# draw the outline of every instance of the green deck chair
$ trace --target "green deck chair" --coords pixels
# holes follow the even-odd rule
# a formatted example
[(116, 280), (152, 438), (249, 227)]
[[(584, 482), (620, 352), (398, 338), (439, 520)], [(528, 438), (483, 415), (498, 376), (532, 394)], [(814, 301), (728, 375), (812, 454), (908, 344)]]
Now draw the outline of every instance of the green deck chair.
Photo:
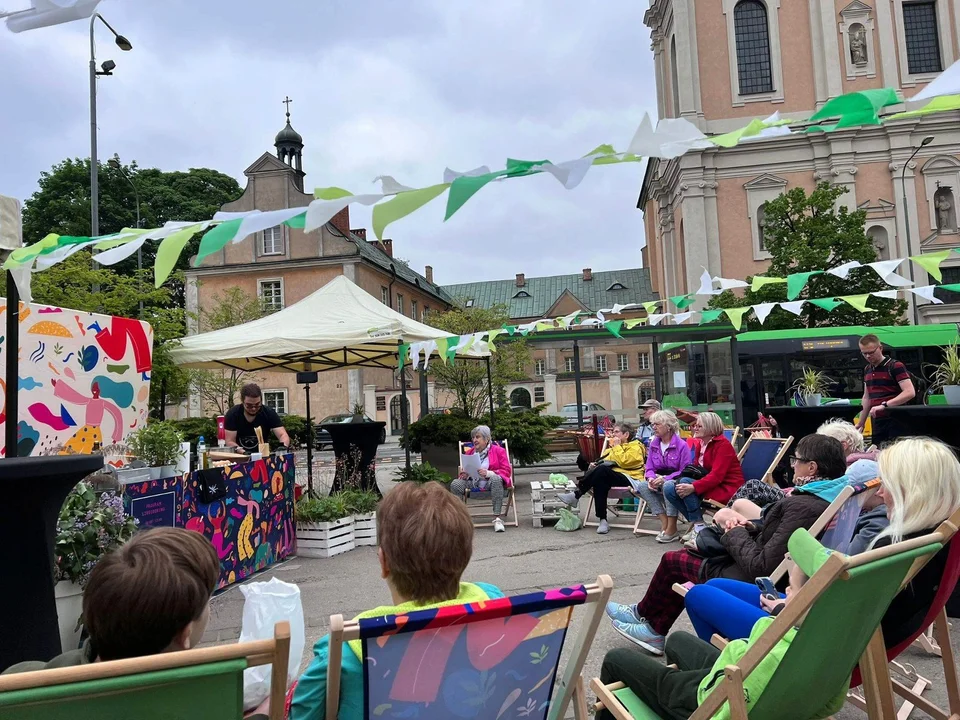
[[(790, 628), (799, 624), (799, 630), (766, 688), (749, 714), (750, 719), (770, 720), (786, 718), (801, 720), (814, 717), (849, 681), (854, 667), (860, 662), (870, 719), (888, 720), (896, 715), (879, 622), (916, 560), (926, 560), (940, 549), (939, 535), (928, 535), (851, 557), (831, 552), (802, 589), (736, 665), (727, 666), (724, 679), (689, 720), (707, 720), (728, 702), (731, 720), (746, 720), (748, 716), (743, 698), (743, 681)], [(619, 720), (648, 720), (658, 717), (633, 693), (619, 683), (604, 685), (596, 678), (590, 683), (598, 698), (597, 707), (606, 707)], [(789, 547), (792, 557), (800, 558), (815, 540), (802, 528), (791, 535)]]
[(276, 624), (274, 639), (70, 667), (0, 676), (0, 717), (4, 720), (190, 720), (240, 720), (243, 716), (243, 672), (249, 667), (272, 664), (270, 720), (283, 720), (290, 641), (289, 622)]

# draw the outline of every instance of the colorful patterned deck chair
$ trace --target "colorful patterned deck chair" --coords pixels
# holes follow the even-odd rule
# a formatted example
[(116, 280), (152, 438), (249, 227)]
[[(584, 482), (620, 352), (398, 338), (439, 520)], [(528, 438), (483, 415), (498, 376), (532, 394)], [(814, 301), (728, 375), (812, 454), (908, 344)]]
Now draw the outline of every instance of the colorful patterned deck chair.
[(786, 438), (764, 438), (751, 435), (738, 454), (745, 480), (759, 479), (769, 484), (774, 484), (772, 473), (786, 454), (793, 441), (793, 435)]
[[(494, 517), (491, 507), (491, 494), (489, 490), (472, 490), (468, 488), (465, 492), (463, 498), (474, 521), (474, 527), (489, 527)], [(502, 518), (506, 526), (519, 527), (518, 513), (515, 498), (515, 482), (512, 477), (509, 483), (505, 483), (504, 490), (505, 495), (504, 500), (505, 505)], [(461, 455), (467, 452), (472, 452), (473, 442), (460, 442), (459, 451)], [(503, 447), (512, 466), (513, 462), (509, 450), (508, 442), (505, 440), (493, 442)], [(471, 499), (483, 502), (470, 502)], [(514, 519), (510, 520), (511, 512)]]
[[(731, 720), (748, 720), (743, 683), (790, 628), (800, 628), (748, 716), (752, 720), (813, 717), (848, 681), (858, 661), (864, 672), (869, 717), (875, 720), (892, 720), (895, 716), (892, 690), (879, 626), (881, 618), (917, 559), (926, 560), (941, 548), (938, 535), (933, 534), (848, 557), (835, 552), (827, 552), (802, 528), (791, 536), (788, 549), (795, 558), (814, 556), (819, 567), (814, 573), (805, 561), (800, 563), (811, 575), (808, 582), (736, 664), (727, 666), (723, 678), (689, 720), (711, 719), (721, 707), (728, 707)], [(597, 695), (599, 707), (606, 707), (619, 720), (656, 718), (640, 698), (619, 683), (605, 685), (595, 678), (590, 685)]]
[(274, 639), (205, 648), (138, 658), (16, 674), (0, 677), (0, 716), (5, 720), (131, 720), (237, 720), (243, 716), (243, 676), (245, 668), (267, 664), (272, 664), (270, 720), (282, 720), (289, 658), (290, 634), (289, 622), (276, 624)]
[[(577, 720), (588, 720), (581, 672), (613, 585), (609, 576), (601, 575), (594, 584), (537, 592), (478, 603), (347, 622), (338, 614), (331, 619), (326, 705), (326, 718), (338, 717), (341, 660), (344, 642), (360, 643), (364, 660), (364, 718), (424, 720), (522, 718), (529, 720), (563, 718), (572, 698)], [(585, 604), (589, 607), (562, 673), (558, 675), (558, 664), (574, 607)]]

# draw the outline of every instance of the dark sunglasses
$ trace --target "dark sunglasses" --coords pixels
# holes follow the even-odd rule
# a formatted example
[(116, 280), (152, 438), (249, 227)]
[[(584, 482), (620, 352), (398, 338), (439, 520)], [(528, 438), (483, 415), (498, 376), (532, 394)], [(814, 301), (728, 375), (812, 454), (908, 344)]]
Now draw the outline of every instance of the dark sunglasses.
[(789, 461), (791, 465), (795, 465), (801, 463), (811, 462), (811, 460), (806, 458), (799, 457), (794, 455), (789, 457)]

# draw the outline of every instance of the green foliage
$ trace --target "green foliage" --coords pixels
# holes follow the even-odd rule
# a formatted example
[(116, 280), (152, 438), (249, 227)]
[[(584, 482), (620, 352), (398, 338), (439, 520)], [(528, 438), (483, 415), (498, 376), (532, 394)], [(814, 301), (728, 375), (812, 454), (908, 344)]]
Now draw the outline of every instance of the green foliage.
[[(307, 443), (307, 434), (308, 428), (306, 418), (302, 416), (291, 414), (287, 414), (280, 417), (290, 438), (291, 446), (298, 447)], [(271, 446), (276, 442), (279, 447), (279, 442), (271, 433), (270, 438)]]
[(407, 432), (400, 440), (400, 445), (405, 448), (409, 446), (410, 450), (417, 453), (422, 452), (423, 445), (444, 446), (455, 445), (461, 441), (469, 441), (471, 431), (478, 423), (472, 419), (459, 414), (447, 414), (431, 413), (415, 422), (410, 424)]
[(942, 362), (933, 366), (933, 387), (940, 391), (944, 386), (953, 385), (960, 385), (960, 346), (955, 342), (943, 347), (943, 354), (944, 358)]
[[(540, 406), (531, 410), (520, 412), (496, 412), (493, 433), (495, 441), (505, 439), (508, 443), (511, 460), (515, 465), (526, 466), (548, 459), (551, 455), (546, 449), (545, 434), (559, 426), (563, 421), (563, 417), (542, 415), (540, 413), (545, 406)], [(482, 416), (477, 424), (490, 425), (489, 414)]]
[(124, 511), (122, 499), (113, 492), (97, 493), (91, 485), (81, 481), (69, 494), (60, 512), (57, 529), (56, 550), (56, 580), (72, 581), (84, 586), (92, 569), (101, 556), (119, 547), (133, 536), (136, 529), (136, 521)]
[(183, 419), (168, 421), (175, 426), (184, 438), (185, 441), (189, 441), (194, 448), (200, 436), (203, 436), (208, 447), (215, 446), (217, 442), (217, 422), (215, 417), (192, 417)]
[(421, 484), (428, 482), (438, 482), (444, 484), (448, 484), (453, 480), (450, 476), (434, 467), (428, 462), (420, 464), (413, 463), (408, 470), (405, 466), (399, 468), (395, 473), (394, 482), (402, 482), (409, 481)]
[(808, 367), (804, 367), (802, 376), (792, 386), (791, 391), (796, 391), (802, 396), (806, 396), (814, 394), (818, 394), (824, 397), (829, 397), (829, 389), (834, 385), (836, 381), (828, 377), (824, 372)]
[[(860, 210), (851, 211), (843, 205), (836, 211), (834, 206), (847, 191), (845, 187), (820, 183), (809, 196), (803, 188), (793, 188), (766, 204), (764, 243), (772, 258), (764, 276), (781, 277), (796, 273), (831, 269), (853, 260), (866, 264), (877, 260), (877, 251), (863, 230), (867, 212)], [(831, 311), (806, 303), (799, 317), (777, 306), (761, 327), (766, 330), (863, 325), (891, 325), (904, 323), (905, 302), (871, 297), (870, 304), (875, 312), (861, 313), (844, 302)], [(862, 294), (890, 288), (870, 268), (862, 267), (851, 271), (845, 280), (826, 273), (812, 276), (797, 299), (822, 298)], [(734, 308), (765, 302), (787, 301), (785, 284), (765, 285), (756, 292), (747, 289), (742, 296), (729, 290), (714, 298), (709, 305), (714, 308)], [(747, 318), (747, 330), (760, 330), (760, 323), (750, 314)]]
[(127, 442), (132, 453), (152, 467), (175, 464), (182, 455), (181, 444), (185, 439), (174, 422), (170, 421), (163, 422), (155, 421), (143, 426), (135, 431), (128, 437)]
[(327, 497), (313, 498), (305, 497), (295, 504), (295, 522), (308, 523), (333, 522), (337, 520), (352, 515), (343, 496), (338, 494)]
[(356, 515), (366, 514), (374, 512), (379, 504), (380, 498), (376, 493), (357, 489), (348, 489), (339, 493), (350, 513)]
[[(455, 398), (454, 404), (468, 415), (474, 417), (482, 413), (488, 405), (486, 363), (482, 360), (457, 359), (446, 364), (435, 358), (430, 364), (429, 374), (435, 377), (438, 384), (452, 393)], [(458, 307), (442, 313), (431, 313), (427, 320), (430, 325), (455, 335), (460, 335), (498, 328), (510, 321), (507, 306), (499, 305), (492, 308), (470, 307)], [(497, 345), (498, 351), (490, 356), (492, 382), (497, 405), (502, 406), (507, 404), (505, 389), (507, 383), (525, 378), (523, 369), (529, 362), (530, 357), (527, 345), (522, 337)]]

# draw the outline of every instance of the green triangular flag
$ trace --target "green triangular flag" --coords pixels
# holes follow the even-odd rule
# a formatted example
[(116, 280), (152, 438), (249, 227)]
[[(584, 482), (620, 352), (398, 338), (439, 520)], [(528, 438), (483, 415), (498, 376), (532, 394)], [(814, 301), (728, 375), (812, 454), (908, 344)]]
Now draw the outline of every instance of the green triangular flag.
[(787, 280), (787, 294), (788, 300), (796, 300), (811, 276), (824, 273), (821, 271), (814, 271), (795, 273), (788, 275)]
[(446, 349), (445, 354), (446, 358), (452, 363), (459, 349), (458, 346), (460, 341), (460, 337), (452, 337), (448, 339), (448, 345)]
[(679, 309), (684, 309), (693, 304), (696, 300), (696, 294), (687, 294), (685, 295), (673, 296), (668, 299)]
[(719, 309), (708, 309), (701, 312), (700, 324), (707, 324), (715, 321), (723, 314), (723, 310)]
[(181, 229), (163, 239), (157, 249), (155, 261), (155, 287), (159, 289), (173, 270), (183, 249), (189, 240), (204, 226), (201, 222)]
[(810, 299), (809, 302), (827, 311), (831, 311), (841, 304), (843, 302), (834, 298), (821, 298), (817, 299)]
[(604, 327), (613, 335), (618, 338), (622, 338), (620, 331), (624, 323), (624, 320), (616, 320), (612, 321), (608, 321), (604, 323)]
[(393, 198), (387, 202), (376, 204), (373, 209), (373, 228), (377, 238), (382, 239), (384, 231), (388, 225), (414, 212), (434, 199), (451, 185), (443, 183), (428, 187), (399, 193)]
[(506, 331), (499, 329), (489, 330), (487, 340), (489, 350), (496, 353), (497, 349), (494, 343), (495, 338), (500, 334), (504, 333)]
[(645, 310), (649, 314), (654, 314), (660, 303), (660, 301), (648, 301), (648, 302), (641, 303)]
[(723, 311), (734, 325), (735, 329), (740, 330), (742, 325), (742, 321), (744, 314), (752, 308), (748, 307), (728, 308)]
[(293, 229), (305, 229), (306, 211), (286, 220), (283, 224)]
[(759, 276), (754, 276), (752, 280), (751, 291), (756, 292), (766, 285), (770, 284), (787, 283), (787, 279), (783, 278)]
[(947, 284), (939, 286), (942, 289), (954, 292), (960, 292), (960, 283), (955, 283), (953, 284)]
[(404, 343), (399, 346), (398, 363), (398, 368), (402, 370), (406, 362), (407, 357), (409, 352), (410, 345), (408, 343)]
[(208, 256), (220, 250), (235, 237), (243, 218), (235, 218), (237, 219), (228, 220), (209, 230), (202, 238), (199, 247), (194, 263), (194, 267), (199, 267), (202, 261)]
[(352, 196), (354, 193), (338, 187), (332, 186), (334, 187), (316, 188), (314, 191), (314, 195), (316, 199), (325, 200), (334, 200)]
[(447, 351), (449, 342), (449, 338), (438, 338), (436, 341), (438, 356), (445, 365), (447, 362)]
[(487, 184), (501, 176), (503, 172), (494, 172), (476, 176), (462, 176), (457, 178), (452, 182), (448, 195), (446, 211), (444, 221), (448, 220), (456, 212), (475, 194)]
[(937, 252), (924, 254), (910, 257), (909, 259), (922, 267), (940, 283), (942, 280), (942, 273), (940, 269), (942, 262), (951, 256), (952, 251), (949, 249)]
[(625, 321), (625, 325), (627, 329), (632, 329), (637, 326), (645, 322), (646, 318), (634, 318)]
[(511, 336), (515, 335), (516, 331), (517, 331), (517, 327), (512, 325), (502, 325), (503, 329)]
[(839, 296), (839, 299), (847, 303), (856, 309), (861, 312), (870, 312), (874, 310), (866, 305), (871, 295), (869, 294), (857, 294), (859, 295), (843, 296)]

